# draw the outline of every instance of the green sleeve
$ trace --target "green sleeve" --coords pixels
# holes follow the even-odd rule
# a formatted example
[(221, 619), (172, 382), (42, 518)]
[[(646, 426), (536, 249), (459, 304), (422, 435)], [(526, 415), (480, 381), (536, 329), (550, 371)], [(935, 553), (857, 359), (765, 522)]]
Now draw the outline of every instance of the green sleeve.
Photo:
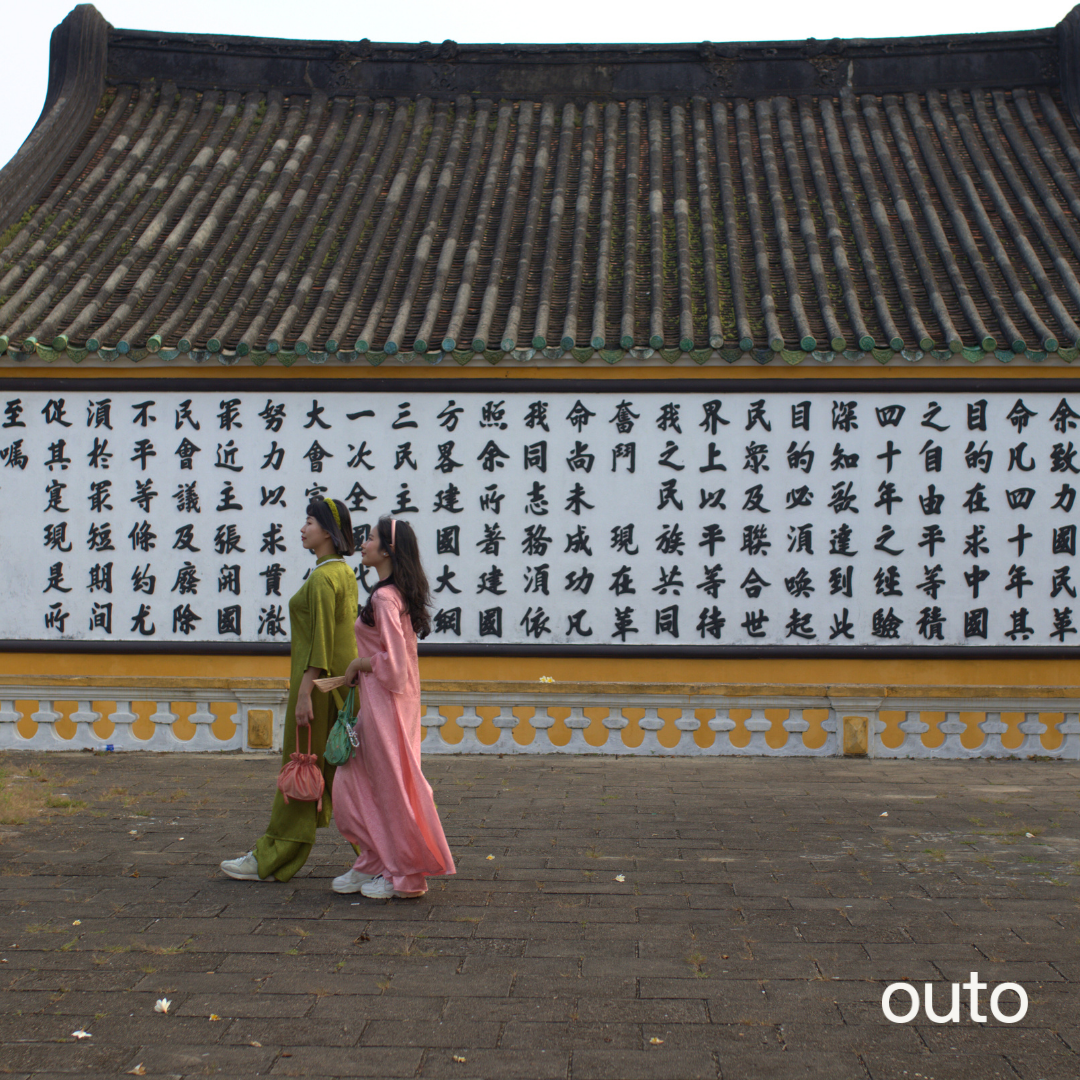
[(324, 573), (315, 575), (308, 581), (307, 595), (310, 621), (310, 637), (308, 653), (304, 668), (318, 668), (329, 674), (333, 671), (336, 622), (336, 593), (328, 576)]

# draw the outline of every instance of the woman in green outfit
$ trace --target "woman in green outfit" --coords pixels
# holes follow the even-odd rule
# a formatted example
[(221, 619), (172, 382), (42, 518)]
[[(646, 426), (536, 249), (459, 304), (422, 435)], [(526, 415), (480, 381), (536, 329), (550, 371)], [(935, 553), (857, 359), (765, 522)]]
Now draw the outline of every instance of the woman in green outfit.
[[(313, 688), (314, 679), (343, 674), (358, 654), (354, 629), (358, 607), (358, 590), (355, 576), (343, 557), (355, 553), (352, 524), (347, 507), (341, 501), (317, 499), (307, 507), (307, 519), (301, 531), (303, 547), (317, 557), (316, 565), (289, 603), (291, 634), (291, 674), (284, 733), (283, 764), (296, 748), (297, 728), (311, 728), (311, 752), (317, 755), (326, 785), (320, 812), (316, 803), (293, 800), (286, 804), (280, 790), (276, 794), (267, 831), (247, 855), (220, 863), (223, 872), (234, 879), (288, 881), (305, 864), (316, 837), (316, 829), (330, 825), (332, 812), (331, 797), (334, 767), (323, 760), (327, 737), (341, 702), (337, 693), (325, 694)], [(307, 737), (301, 734), (301, 749), (307, 752)]]

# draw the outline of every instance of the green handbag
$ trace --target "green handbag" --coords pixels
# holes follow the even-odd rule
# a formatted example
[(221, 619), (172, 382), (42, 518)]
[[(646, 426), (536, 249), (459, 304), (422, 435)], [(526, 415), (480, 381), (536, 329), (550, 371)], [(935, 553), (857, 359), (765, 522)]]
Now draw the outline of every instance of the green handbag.
[(355, 688), (350, 688), (343, 707), (339, 710), (337, 718), (327, 740), (324, 756), (326, 762), (335, 766), (341, 766), (348, 762), (359, 742), (354, 727), (356, 720)]

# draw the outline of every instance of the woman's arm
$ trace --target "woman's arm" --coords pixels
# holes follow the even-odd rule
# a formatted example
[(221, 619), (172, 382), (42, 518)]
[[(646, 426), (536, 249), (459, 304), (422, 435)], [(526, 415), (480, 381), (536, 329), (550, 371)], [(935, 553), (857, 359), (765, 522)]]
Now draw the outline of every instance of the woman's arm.
[(345, 673), (346, 685), (351, 686), (357, 686), (359, 682), (359, 673), (370, 673), (373, 669), (370, 657), (359, 657), (351, 661)]
[(400, 599), (392, 597), (388, 589), (375, 594), (373, 601), (380, 648), (367, 659), (376, 679), (388, 690), (394, 693), (404, 693), (411, 682), (415, 682), (415, 647), (411, 648), (404, 631), (403, 623), (408, 616)]
[(314, 680), (324, 675), (324, 669), (316, 667), (308, 667), (302, 677), (298, 693), (295, 711), (296, 724), (300, 727), (308, 727), (313, 722), (313, 709), (311, 697)]

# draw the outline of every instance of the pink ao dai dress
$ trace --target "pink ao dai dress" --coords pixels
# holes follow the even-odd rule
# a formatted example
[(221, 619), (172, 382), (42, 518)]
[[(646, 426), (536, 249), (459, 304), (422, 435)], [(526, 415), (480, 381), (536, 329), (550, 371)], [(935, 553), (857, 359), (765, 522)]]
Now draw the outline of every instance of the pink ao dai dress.
[(421, 771), (421, 704), (416, 635), (404, 600), (395, 585), (378, 588), (372, 598), (375, 626), (367, 626), (359, 617), (354, 626), (359, 657), (370, 656), (373, 671), (360, 674), (359, 747), (348, 763), (336, 770), (333, 788), (334, 817), (341, 835), (363, 851), (352, 867), (358, 872), (385, 877), (401, 893), (421, 893), (427, 890), (426, 876), (455, 874), (456, 870), (434, 802), (432, 789)]

